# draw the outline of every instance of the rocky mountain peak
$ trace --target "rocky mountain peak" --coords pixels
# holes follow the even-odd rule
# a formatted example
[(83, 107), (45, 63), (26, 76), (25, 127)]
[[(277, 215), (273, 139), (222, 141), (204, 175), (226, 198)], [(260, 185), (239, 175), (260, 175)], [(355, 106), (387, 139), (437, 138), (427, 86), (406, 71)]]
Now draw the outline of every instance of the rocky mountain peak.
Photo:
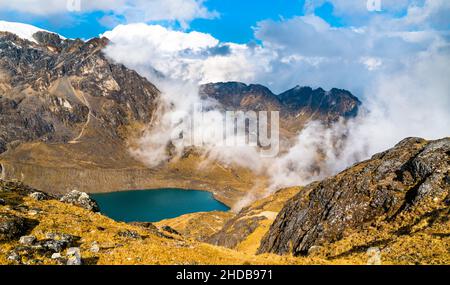
[(84, 131), (87, 127), (95, 129), (95, 133), (115, 139), (121, 140), (119, 132), (123, 128), (133, 122), (149, 122), (156, 107), (156, 100), (159, 95), (158, 89), (139, 74), (122, 65), (111, 62), (103, 53), (103, 49), (108, 43), (107, 38), (94, 38), (88, 41), (65, 39), (56, 34), (44, 31), (38, 31), (32, 34), (32, 39), (25, 39), (9, 32), (0, 32), (0, 112), (0, 152), (5, 150), (7, 144), (16, 140), (21, 141), (40, 140), (54, 142), (67, 142), (85, 135)]
[(313, 89), (310, 87), (301, 87), (297, 86), (278, 95), (280, 100), (291, 112), (295, 112), (300, 109), (307, 109), (311, 111), (328, 112), (335, 121), (338, 117), (352, 117), (356, 116), (361, 103), (359, 99), (348, 91), (340, 89), (334, 88), (329, 91), (326, 91), (321, 88)]
[(276, 96), (270, 89), (262, 85), (254, 84), (249, 85), (238, 82), (222, 82), (220, 83), (212, 83), (201, 86), (200, 91), (201, 96), (217, 100), (225, 109), (238, 110), (269, 111), (279, 111), (282, 119), (281, 126), (289, 133), (296, 134), (308, 122), (312, 120), (317, 120), (325, 123), (329, 123), (337, 121), (341, 118), (351, 118), (356, 116), (361, 105), (359, 99), (346, 90), (334, 88), (327, 92), (321, 88), (315, 89), (297, 86)]
[(281, 107), (278, 98), (265, 86), (257, 84), (252, 84), (248, 85), (240, 82), (223, 82), (219, 83), (213, 83), (202, 85), (200, 88), (200, 94), (201, 96), (215, 99), (221, 103), (226, 109), (238, 109), (259, 111), (270, 110), (279, 110)]

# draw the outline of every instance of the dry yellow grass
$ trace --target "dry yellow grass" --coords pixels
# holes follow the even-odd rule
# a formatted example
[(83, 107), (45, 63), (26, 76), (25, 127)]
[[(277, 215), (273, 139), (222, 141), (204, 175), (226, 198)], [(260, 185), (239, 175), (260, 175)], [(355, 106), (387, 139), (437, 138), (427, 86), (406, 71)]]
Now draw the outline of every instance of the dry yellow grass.
[[(21, 205), (31, 209), (36, 208), (40, 209), (41, 213), (31, 216), (25, 212), (14, 210), (9, 206), (0, 206), (0, 213), (7, 213), (38, 220), (39, 224), (29, 233), (40, 239), (44, 239), (47, 232), (59, 232), (81, 237), (80, 244), (81, 254), (86, 263), (105, 264), (294, 264), (302, 261), (295, 258), (287, 256), (265, 255), (257, 256), (198, 242), (175, 236), (171, 239), (158, 236), (140, 227), (114, 221), (100, 214), (91, 212), (78, 207), (52, 200), (48, 201), (36, 201), (27, 197), (16, 197)], [(0, 244), (0, 264), (8, 264), (7, 253), (14, 247), (18, 245), (18, 241)], [(132, 230), (141, 235), (142, 239), (125, 238), (117, 235), (119, 231)], [(100, 253), (90, 252), (91, 245), (95, 242), (100, 246)], [(52, 259), (43, 256), (38, 258), (43, 260), (45, 264), (56, 264)]]
[[(423, 213), (411, 213), (419, 217), (426, 217), (419, 220), (404, 233), (398, 233), (399, 225), (392, 225), (381, 222), (358, 232), (348, 232), (343, 239), (332, 244), (328, 244), (316, 250), (314, 254), (308, 257), (281, 256), (270, 254), (254, 255), (261, 239), (270, 227), (271, 219), (263, 220), (255, 231), (248, 236), (233, 250), (196, 241), (192, 238), (174, 235), (168, 238), (141, 227), (115, 221), (100, 214), (54, 200), (38, 201), (28, 197), (24, 197), (15, 192), (0, 191), (0, 198), (14, 202), (0, 208), (0, 213), (7, 213), (38, 220), (39, 224), (29, 233), (43, 240), (48, 232), (58, 232), (81, 237), (79, 242), (83, 261), (88, 264), (242, 264), (366, 264), (368, 258), (366, 252), (368, 247), (375, 246), (381, 249), (381, 259), (383, 264), (450, 264), (450, 227), (448, 206), (442, 205), (434, 215), (423, 215)], [(251, 215), (267, 212), (280, 211), (281, 200), (285, 200), (301, 189), (292, 188), (255, 203), (251, 208)], [(9, 251), (18, 245), (18, 240), (0, 244), (0, 264), (9, 264), (7, 257)], [(125, 230), (136, 231), (143, 238), (120, 237), (118, 233)], [(44, 264), (55, 264), (55, 261), (47, 257), (39, 256)], [(95, 241), (101, 249), (98, 253), (91, 252), (90, 248)], [(185, 227), (190, 221), (184, 217), (185, 224), (179, 221), (171, 224)], [(32, 212), (33, 209), (39, 209), (38, 214)], [(197, 218), (206, 214), (196, 214)], [(229, 214), (223, 214), (224, 218)]]

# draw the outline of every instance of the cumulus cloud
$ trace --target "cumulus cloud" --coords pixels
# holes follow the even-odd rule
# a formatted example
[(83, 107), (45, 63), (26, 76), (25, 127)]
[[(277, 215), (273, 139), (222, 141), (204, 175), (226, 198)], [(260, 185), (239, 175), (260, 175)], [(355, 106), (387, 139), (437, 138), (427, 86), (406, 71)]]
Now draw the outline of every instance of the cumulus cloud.
[(72, 13), (84, 13), (97, 11), (101, 11), (107, 13), (99, 22), (112, 27), (123, 22), (131, 23), (140, 22), (167, 21), (178, 22), (182, 27), (186, 28), (189, 22), (197, 18), (203, 18), (208, 19), (217, 17), (218, 13), (214, 11), (209, 11), (204, 5), (202, 0), (98, 0), (94, 1), (82, 0), (24, 0), (18, 1), (0, 0), (0, 9), (4, 11), (11, 11), (39, 16), (45, 16)]
[[(304, 10), (306, 14), (313, 14), (316, 9), (326, 4), (331, 4), (333, 8), (333, 14), (340, 18), (348, 24), (360, 24), (367, 23), (372, 17), (381, 15), (390, 15), (403, 12), (412, 4), (420, 4), (417, 2), (424, 2), (420, 0), (356, 0), (305, 0)], [(375, 9), (381, 8), (381, 11), (372, 11)]]
[[(197, 127), (208, 134), (214, 133), (224, 116), (213, 107), (218, 103), (200, 98), (198, 91), (198, 84), (221, 81), (235, 81), (254, 82), (257, 72), (267, 71), (271, 56), (262, 47), (242, 45), (231, 43), (221, 43), (209, 34), (194, 32), (187, 32), (177, 31), (157, 25), (140, 24), (121, 25), (103, 34), (111, 41), (104, 51), (108, 57), (137, 71), (156, 84), (161, 91), (160, 108), (157, 114), (159, 124), (150, 126), (145, 135), (140, 139), (138, 147), (132, 150), (133, 154), (143, 160), (151, 167), (157, 166), (167, 160), (170, 156), (176, 158), (183, 154), (186, 146), (174, 144), (173, 139), (173, 133), (181, 121), (190, 120), (199, 106), (208, 111), (203, 112), (204, 119)], [(245, 167), (254, 167), (258, 158), (258, 151), (253, 147), (228, 147), (219, 145), (221, 139), (209, 141), (203, 146), (205, 159), (209, 161), (219, 160), (226, 164), (236, 163)], [(169, 144), (172, 149), (168, 152)], [(219, 122), (213, 124), (214, 119)], [(211, 138), (211, 134), (204, 137)]]
[[(162, 73), (167, 77), (183, 81), (202, 83), (222, 81), (238, 81), (251, 82), (255, 80), (258, 73), (270, 71), (271, 52), (259, 46), (252, 46), (230, 43), (221, 43), (209, 34), (194, 32), (185, 32), (177, 31), (157, 25), (141, 24), (120, 25), (102, 35), (112, 40), (110, 44), (105, 51), (108, 56), (148, 76), (155, 69)], [(134, 52), (130, 56), (130, 51)]]
[[(333, 27), (316, 15), (301, 16), (290, 19), (277, 21), (269, 20), (260, 22), (256, 28), (255, 35), (263, 44), (277, 54), (280, 60), (273, 65), (274, 74), (277, 74), (278, 82), (270, 84), (274, 90), (279, 90), (286, 86), (291, 86), (296, 84), (320, 86), (329, 88), (337, 86), (351, 90), (357, 94), (363, 94), (368, 81), (381, 74), (392, 72), (400, 68), (413, 57), (420, 53), (429, 50), (432, 46), (447, 41), (445, 32), (423, 26), (420, 30), (416, 25), (408, 24), (410, 17), (408, 13), (404, 18), (392, 18), (388, 21), (373, 20), (370, 25), (359, 27)], [(266, 75), (262, 75), (266, 82)]]

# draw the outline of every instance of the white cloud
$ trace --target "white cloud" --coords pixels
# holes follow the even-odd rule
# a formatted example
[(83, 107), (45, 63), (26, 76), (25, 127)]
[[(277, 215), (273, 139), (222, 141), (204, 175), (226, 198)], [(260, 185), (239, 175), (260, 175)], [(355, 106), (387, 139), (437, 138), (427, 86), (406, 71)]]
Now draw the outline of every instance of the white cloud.
[(371, 17), (380, 15), (381, 14), (385, 14), (390, 15), (404, 11), (412, 4), (423, 2), (423, 0), (369, 0), (371, 1), (380, 1), (381, 5), (381, 12), (370, 11), (368, 8), (368, 0), (305, 0), (304, 10), (307, 14), (314, 13), (315, 9), (316, 9), (327, 3), (333, 5), (333, 14), (338, 17), (340, 17), (349, 24), (359, 24), (366, 23)]
[(102, 35), (112, 40), (110, 44), (105, 51), (107, 55), (115, 60), (123, 63), (149, 77), (154, 68), (168, 77), (179, 80), (203, 83), (222, 81), (238, 81), (251, 82), (255, 80), (258, 72), (269, 72), (269, 64), (272, 54), (259, 46), (253, 47), (231, 43), (221, 43), (211, 35), (197, 32), (191, 32), (187, 33), (173, 30), (158, 25), (136, 24), (128, 25), (121, 25)]
[[(298, 84), (305, 85), (321, 86), (327, 88), (338, 86), (352, 91), (361, 97), (368, 82), (384, 73), (394, 72), (406, 66), (407, 62), (421, 53), (426, 52), (439, 46), (446, 46), (448, 41), (450, 20), (440, 18), (435, 14), (439, 11), (446, 10), (450, 2), (445, 2), (439, 1), (427, 1), (421, 6), (409, 6), (405, 16), (390, 16), (386, 14), (367, 18), (365, 25), (358, 27), (333, 27), (319, 17), (313, 14), (275, 21), (268, 20), (258, 23), (255, 32), (256, 37), (267, 47), (279, 55), (281, 59), (273, 64), (272, 69), (277, 75), (278, 82), (270, 82), (271, 88), (278, 90)], [(412, 15), (419, 14), (419, 9), (425, 16), (419, 19)], [(262, 82), (268, 82), (267, 76), (262, 75)], [(439, 22), (440, 26), (433, 25), (433, 21)], [(444, 26), (448, 27), (444, 30), (437, 29)], [(435, 3), (440, 2), (440, 6)]]
[(102, 11), (108, 13), (100, 22), (114, 26), (121, 22), (133, 23), (138, 22), (165, 21), (171, 21), (180, 23), (182, 27), (187, 27), (188, 23), (194, 19), (199, 18), (214, 18), (218, 16), (217, 12), (208, 10), (203, 4), (204, 0), (98, 0), (94, 1), (82, 0), (24, 0), (18, 1), (4, 0), (0, 0), (0, 10), (7, 11), (11, 11), (39, 16), (48, 16), (58, 14), (64, 14), (73, 12), (78, 13), (83, 13), (97, 11)]

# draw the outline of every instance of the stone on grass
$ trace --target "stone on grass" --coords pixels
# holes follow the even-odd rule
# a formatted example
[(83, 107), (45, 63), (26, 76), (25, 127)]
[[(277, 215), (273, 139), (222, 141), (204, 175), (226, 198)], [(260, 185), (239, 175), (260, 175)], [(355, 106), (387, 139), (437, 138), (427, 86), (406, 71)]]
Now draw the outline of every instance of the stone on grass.
[(27, 235), (29, 236), (24, 236), (20, 237), (19, 242), (20, 244), (25, 245), (33, 245), (36, 240), (36, 237), (32, 235)]
[(95, 212), (99, 212), (99, 207), (96, 201), (90, 198), (90, 196), (86, 193), (75, 190), (73, 190), (65, 195), (59, 200), (62, 202), (67, 203), (78, 206), (87, 210)]
[(73, 247), (68, 249), (66, 254), (68, 258), (67, 261), (67, 265), (81, 265), (82, 263), (80, 249), (76, 247)]

